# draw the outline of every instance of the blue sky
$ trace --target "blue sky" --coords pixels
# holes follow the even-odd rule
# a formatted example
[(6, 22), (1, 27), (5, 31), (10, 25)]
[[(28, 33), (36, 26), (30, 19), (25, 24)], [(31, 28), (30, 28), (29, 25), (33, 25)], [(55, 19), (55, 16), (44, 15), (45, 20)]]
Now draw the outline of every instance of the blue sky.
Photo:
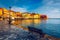
[(33, 12), (37, 13), (44, 14), (48, 15), (49, 18), (60, 18), (60, 0), (0, 0), (0, 7), (3, 8), (9, 9), (9, 6), (13, 7), (10, 9), (12, 10), (22, 12)]

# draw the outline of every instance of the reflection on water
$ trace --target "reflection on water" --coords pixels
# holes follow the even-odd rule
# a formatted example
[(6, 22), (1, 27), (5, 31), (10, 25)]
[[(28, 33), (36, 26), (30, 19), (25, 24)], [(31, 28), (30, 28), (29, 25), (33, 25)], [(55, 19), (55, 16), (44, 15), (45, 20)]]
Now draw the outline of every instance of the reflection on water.
[(32, 25), (33, 26), (40, 23), (42, 21), (39, 19), (27, 19), (25, 20), (15, 20), (11, 22), (12, 24), (20, 28), (24, 28), (22, 29), (27, 30), (29, 29), (27, 27)]
[(56, 18), (58, 19), (49, 19), (44, 22), (43, 20), (37, 28), (42, 29), (44, 33), (45, 33), (51, 36), (58, 38), (60, 38), (60, 19)]
[(27, 29), (24, 27), (28, 27), (28, 26), (37, 28), (38, 29), (42, 29), (44, 33), (48, 34), (48, 35), (60, 38), (60, 19), (50, 19), (46, 20), (34, 19), (30, 19), (26, 20), (19, 20), (14, 22), (17, 22), (19, 26), (23, 26), (23, 28)]
[(46, 20), (34, 19), (30, 19), (26, 20), (18, 20), (14, 21), (17, 22), (19, 26), (22, 26), (26, 29), (25, 27), (29, 27), (28, 26), (37, 28), (38, 29), (42, 29), (44, 33), (45, 33), (52, 36), (56, 37), (60, 37), (59, 34), (60, 36), (60, 19), (50, 19)]
[[(15, 21), (12, 21), (12, 23), (13, 25), (11, 25), (11, 30), (8, 32), (8, 31), (5, 31), (5, 32), (3, 31), (2, 32), (0, 31), (0, 40), (39, 40), (40, 38), (39, 34), (36, 34), (35, 33), (34, 34), (28, 31), (25, 31), (25, 30), (29, 30), (27, 28), (25, 28), (26, 26), (31, 25), (34, 22), (35, 24), (38, 24), (40, 21), (39, 19), (34, 20), (34, 21), (31, 19), (30, 20), (15, 20)], [(4, 22), (0, 21), (0, 24), (1, 22), (3, 23), (5, 22), (6, 24), (3, 26), (3, 27), (5, 27), (5, 25), (7, 24), (8, 26), (7, 27), (9, 27), (8, 23), (7, 23), (5, 21)], [(20, 28), (23, 28), (24, 30), (21, 29)], [(2, 26), (0, 25), (1, 28)], [(20, 27), (20, 28), (17, 27)], [(16, 25), (14, 26), (14, 25)], [(18, 26), (16, 27), (16, 26)], [(5, 29), (3, 28), (3, 29)], [(3, 25), (3, 24), (2, 25)]]
[[(38, 29), (42, 29), (44, 33), (48, 34), (48, 35), (60, 38), (60, 19), (50, 19), (46, 20), (34, 19), (28, 19), (26, 20), (18, 20), (12, 21), (12, 24), (16, 26), (18, 27), (16, 28), (23, 28), (25, 30), (29, 30), (27, 28), (28, 26), (37, 28)], [(1, 25), (2, 23), (0, 22)], [(0, 28), (1, 26), (0, 24)], [(5, 25), (6, 25), (6, 24), (5, 23)], [(12, 27), (13, 27), (13, 26), (12, 25)]]
[(12, 24), (14, 24), (22, 26), (27, 26), (33, 24), (31, 23), (37, 24), (41, 22), (41, 20), (39, 19), (33, 19), (35, 20), (31, 19), (26, 19), (28, 20), (18, 20), (12, 21)]
[(37, 28), (38, 29), (42, 29), (44, 33), (45, 33), (52, 36), (56, 37), (60, 37), (60, 19), (50, 19), (46, 20), (34, 19), (30, 19), (26, 20), (19, 20), (14, 22), (17, 22), (19, 26), (23, 26), (23, 28), (27, 29), (24, 27), (28, 27), (28, 26)]

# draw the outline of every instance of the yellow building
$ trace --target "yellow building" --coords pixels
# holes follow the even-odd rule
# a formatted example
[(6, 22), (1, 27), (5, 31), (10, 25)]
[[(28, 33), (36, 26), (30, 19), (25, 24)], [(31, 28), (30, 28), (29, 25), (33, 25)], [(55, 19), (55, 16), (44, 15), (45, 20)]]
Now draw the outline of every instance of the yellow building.
[(31, 14), (27, 12), (23, 13), (22, 14), (24, 19), (28, 19), (32, 18)]
[(34, 17), (34, 18), (38, 19), (36, 18), (40, 18), (40, 15), (39, 14), (35, 14)]
[(3, 8), (3, 16), (4, 18), (8, 18), (9, 16), (9, 11), (7, 9)]
[(32, 18), (36, 18), (34, 19), (40, 18), (40, 14), (33, 13), (31, 14), (30, 14)]
[(2, 16), (3, 9), (1, 7), (0, 10), (0, 16)]
[(16, 18), (22, 18), (22, 14), (19, 12), (15, 12), (16, 16)]
[[(28, 19), (35, 18), (38, 19), (36, 18), (41, 18), (44, 19), (42, 18), (44, 15), (37, 14), (35, 13), (31, 13), (25, 12), (23, 13), (19, 12), (15, 12), (11, 10), (8, 10), (4, 8), (0, 8), (0, 19), (1, 17), (8, 18), (9, 18), (10, 15), (12, 19), (16, 18), (20, 19), (18, 18)], [(46, 18), (47, 18), (47, 17), (46, 16)]]
[(9, 14), (9, 11), (7, 9), (3, 8), (4, 15), (5, 14)]

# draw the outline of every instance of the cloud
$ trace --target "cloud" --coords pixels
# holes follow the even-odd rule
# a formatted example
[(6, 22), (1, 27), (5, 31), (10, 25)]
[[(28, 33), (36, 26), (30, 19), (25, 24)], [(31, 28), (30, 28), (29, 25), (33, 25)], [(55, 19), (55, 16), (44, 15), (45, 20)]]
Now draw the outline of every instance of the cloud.
[(26, 8), (18, 7), (13, 6), (11, 9), (12, 10), (18, 12), (27, 12), (27, 9)]
[(46, 12), (49, 18), (60, 18), (60, 10), (58, 9), (55, 9), (51, 10), (47, 12)]
[(42, 4), (43, 2), (43, 6), (42, 7), (40, 6), (35, 10), (34, 11), (39, 13), (48, 15), (49, 18), (60, 18), (60, 0), (43, 0)]

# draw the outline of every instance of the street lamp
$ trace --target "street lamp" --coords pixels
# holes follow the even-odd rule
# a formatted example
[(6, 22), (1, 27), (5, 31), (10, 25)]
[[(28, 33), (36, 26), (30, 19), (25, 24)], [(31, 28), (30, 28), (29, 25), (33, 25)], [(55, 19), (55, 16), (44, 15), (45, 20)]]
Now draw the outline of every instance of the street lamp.
[(11, 14), (10, 16), (11, 7), (9, 7), (9, 30), (11, 27)]

